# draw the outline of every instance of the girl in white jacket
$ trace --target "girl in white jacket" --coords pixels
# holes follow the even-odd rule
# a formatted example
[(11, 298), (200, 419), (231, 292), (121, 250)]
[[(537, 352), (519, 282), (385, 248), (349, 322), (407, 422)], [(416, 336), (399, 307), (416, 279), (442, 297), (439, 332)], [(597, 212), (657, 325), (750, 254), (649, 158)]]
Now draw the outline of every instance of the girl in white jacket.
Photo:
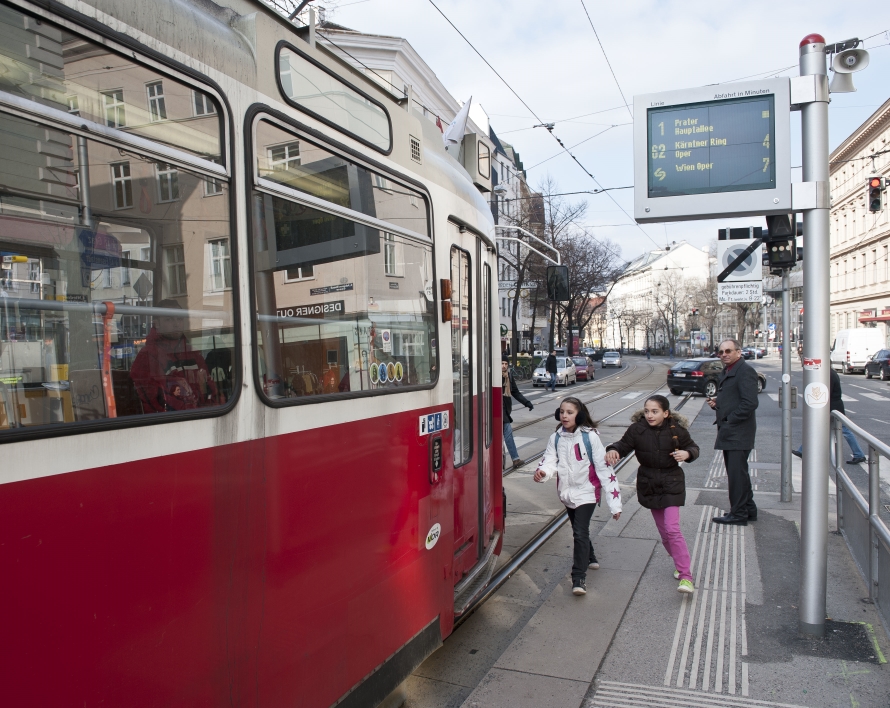
[(589, 530), (590, 521), (601, 493), (605, 494), (613, 519), (619, 519), (622, 510), (619, 485), (616, 476), (605, 460), (605, 449), (595, 430), (595, 425), (586, 406), (576, 397), (568, 397), (562, 401), (555, 415), (561, 424), (550, 439), (541, 462), (533, 477), (536, 482), (542, 483), (557, 474), (557, 487), (560, 500), (566, 507), (573, 530), (574, 548), (572, 573), (573, 591), (575, 595), (586, 595), (586, 569), (595, 564)]

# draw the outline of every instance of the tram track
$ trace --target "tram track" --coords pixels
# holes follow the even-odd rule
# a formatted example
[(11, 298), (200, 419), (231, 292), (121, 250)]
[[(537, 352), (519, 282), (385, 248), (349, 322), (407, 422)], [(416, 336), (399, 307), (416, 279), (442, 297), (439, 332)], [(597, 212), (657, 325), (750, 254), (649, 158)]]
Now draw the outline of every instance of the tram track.
[[(611, 397), (643, 382), (656, 371), (656, 367), (650, 364), (646, 364), (651, 368), (648, 372), (640, 378), (611, 392), (600, 395), (582, 402), (586, 405)], [(619, 414), (636, 405), (643, 396), (652, 396), (667, 385), (663, 383), (653, 389), (641, 394), (626, 406), (598, 420), (601, 423), (613, 418)], [(543, 416), (532, 421), (528, 421), (517, 426), (513, 426), (514, 431), (548, 420), (553, 416)], [(526, 464), (543, 456), (545, 449), (528, 457), (523, 460)], [(692, 395), (688, 393), (677, 407), (678, 411)], [(503, 477), (507, 477), (516, 470), (511, 469), (503, 472)], [(635, 364), (629, 373), (634, 371), (640, 366)]]
[[(509, 561), (496, 572), (484, 590), (463, 612), (455, 621), (455, 630), (487, 600), (495, 594), (534, 554), (542, 546), (559, 530), (568, 519), (567, 511), (561, 511), (550, 518), (534, 536), (514, 553)], [(638, 404), (640, 397), (653, 395), (667, 385), (662, 384), (645, 393), (626, 406), (601, 419), (600, 423), (612, 418)], [(618, 472), (636, 456), (632, 454), (619, 461), (613, 469)], [(692, 397), (692, 393), (687, 393), (673, 410), (679, 411)], [(543, 457), (544, 450), (527, 459), (526, 462)], [(634, 385), (645, 379), (653, 372), (655, 367), (652, 367), (652, 371), (627, 387)], [(593, 399), (598, 401), (624, 389)], [(504, 473), (505, 478), (513, 471)], [(546, 416), (540, 420), (547, 420)]]
[[(586, 405), (611, 397), (643, 381), (655, 372), (656, 367), (651, 364), (646, 364), (651, 368), (644, 376), (617, 389), (611, 392), (602, 394), (591, 399), (582, 402)], [(512, 426), (514, 432), (546, 420), (549, 420), (551, 416), (541, 416), (541, 417)], [(636, 369), (640, 368), (640, 364), (634, 364), (627, 374), (633, 373)], [(663, 383), (659, 388), (664, 387)], [(609, 382), (609, 379), (604, 380)], [(566, 395), (569, 395), (567, 391)]]

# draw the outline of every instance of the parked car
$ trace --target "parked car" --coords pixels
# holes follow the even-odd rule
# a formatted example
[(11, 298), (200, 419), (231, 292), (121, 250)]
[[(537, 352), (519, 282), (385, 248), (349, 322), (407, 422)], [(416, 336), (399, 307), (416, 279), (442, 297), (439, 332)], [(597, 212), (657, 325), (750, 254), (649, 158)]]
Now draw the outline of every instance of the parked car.
[(742, 355), (746, 360), (763, 358), (764, 354), (764, 350), (756, 346), (747, 346), (742, 351)]
[(858, 370), (864, 371), (868, 359), (884, 347), (885, 342), (883, 332), (876, 328), (857, 328), (838, 331), (830, 353), (830, 366), (836, 370), (840, 369), (845, 375)]
[(613, 366), (621, 368), (622, 364), (621, 354), (616, 351), (608, 351), (603, 353), (602, 360), (602, 367)]
[[(566, 386), (570, 383), (577, 383), (577, 375), (575, 365), (571, 358), (561, 357), (557, 356), (557, 384)], [(550, 380), (550, 375), (545, 368), (545, 362), (542, 362), (540, 366), (535, 370), (532, 379), (534, 387), (548, 384)]]
[(595, 376), (594, 363), (586, 356), (578, 356), (572, 358), (575, 368), (577, 378), (585, 381), (594, 380)]
[(890, 349), (881, 349), (873, 355), (865, 365), (865, 372), (866, 378), (870, 379), (874, 376), (878, 376), (881, 381), (885, 381), (890, 380)]
[[(709, 397), (716, 397), (719, 377), (724, 368), (722, 360), (706, 357), (701, 357), (680, 361), (667, 371), (667, 385), (671, 393), (675, 395), (680, 395), (685, 392), (697, 393)], [(766, 377), (758, 371), (758, 394), (766, 388)]]

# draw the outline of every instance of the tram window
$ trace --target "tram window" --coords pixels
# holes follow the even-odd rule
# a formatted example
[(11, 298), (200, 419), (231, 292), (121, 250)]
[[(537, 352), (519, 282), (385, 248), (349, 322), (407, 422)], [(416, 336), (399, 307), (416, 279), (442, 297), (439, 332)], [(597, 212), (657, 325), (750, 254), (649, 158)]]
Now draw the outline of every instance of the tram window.
[(261, 119), (256, 126), (255, 150), (258, 177), (282, 184), (340, 206), (383, 220), (425, 236), (429, 235), (429, 224), (425, 198), (421, 193), (318, 146), (307, 140)]
[(451, 253), (452, 311), (452, 325), (451, 329), (453, 394), (454, 412), (454, 465), (458, 466), (469, 461), (472, 455), (472, 340), (471, 335), (473, 323), (470, 294), (470, 266), (468, 253), (454, 248)]
[[(43, 124), (0, 113), (0, 253), (10, 257), (0, 276), (0, 433), (25, 428), (221, 406), (238, 386), (233, 365), (235, 342), (231, 280), (231, 247), (228, 183), (219, 179), (220, 196), (204, 199), (205, 176), (177, 167), (178, 202), (158, 203), (156, 189), (158, 164), (128, 148), (125, 163), (120, 163), (121, 150)], [(110, 387), (103, 383), (102, 368), (108, 369)]]
[(8, 70), (0, 71), (0, 90), (79, 116), (85, 120), (134, 134), (181, 149), (208, 159), (222, 157), (221, 125), (215, 100), (206, 94), (199, 94), (187, 86), (43, 19), (38, 19), (6, 5), (0, 5), (0, 64)]
[(478, 143), (478, 171), (481, 176), (486, 179), (491, 179), (491, 169), (490, 150), (488, 146), (480, 140)]
[[(362, 392), (397, 391), (407, 387), (432, 385), (437, 378), (436, 323), (433, 289), (432, 250), (430, 244), (396, 234), (391, 236), (400, 254), (403, 275), (394, 289), (385, 275), (381, 233), (353, 221), (258, 191), (253, 196), (253, 240), (256, 269), (257, 351), (260, 386), (268, 401), (293, 404), (308, 396), (337, 396)], [(366, 246), (348, 254), (343, 252), (343, 234), (352, 234), (349, 244), (360, 238)]]
[(296, 50), (287, 46), (281, 46), (278, 56), (278, 69), (281, 88), (286, 98), (297, 107), (333, 127), (384, 153), (389, 153), (392, 146), (391, 127), (388, 115), (383, 106)]

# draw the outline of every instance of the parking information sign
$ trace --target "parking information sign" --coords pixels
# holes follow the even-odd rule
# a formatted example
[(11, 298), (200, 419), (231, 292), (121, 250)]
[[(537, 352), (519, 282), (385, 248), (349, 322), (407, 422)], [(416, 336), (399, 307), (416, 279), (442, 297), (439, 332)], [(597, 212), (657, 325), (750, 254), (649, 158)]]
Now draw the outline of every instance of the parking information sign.
[(763, 294), (762, 285), (762, 243), (754, 247), (755, 239), (718, 240), (717, 262), (718, 274), (733, 264), (739, 256), (746, 256), (735, 269), (728, 273), (723, 281), (717, 283), (719, 303), (761, 302)]
[(790, 149), (790, 83), (787, 77), (673, 91), (634, 97), (634, 218), (641, 223), (784, 213), (791, 212)]
[(648, 114), (649, 165), (647, 186), (649, 197), (662, 197), (775, 188), (776, 180), (775, 157), (775, 97), (771, 95), (751, 97), (649, 109)]

